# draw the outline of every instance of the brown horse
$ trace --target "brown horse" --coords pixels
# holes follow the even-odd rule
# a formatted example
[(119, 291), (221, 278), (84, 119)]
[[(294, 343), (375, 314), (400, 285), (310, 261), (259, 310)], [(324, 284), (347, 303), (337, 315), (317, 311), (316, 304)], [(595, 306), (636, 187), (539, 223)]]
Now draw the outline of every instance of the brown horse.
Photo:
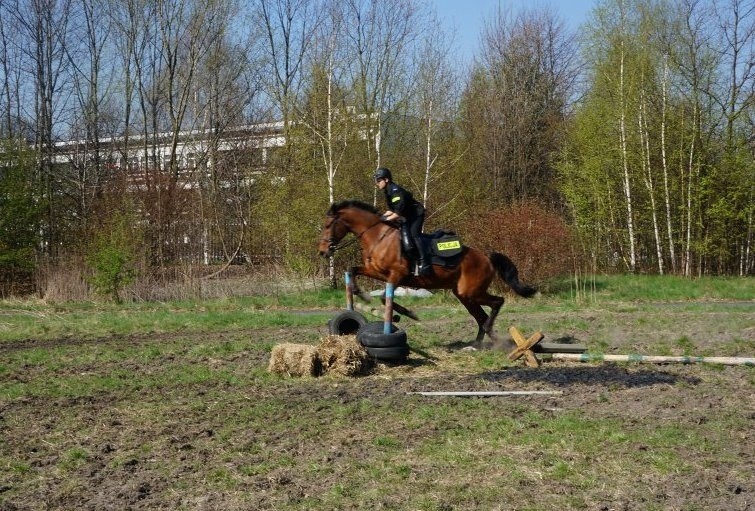
[[(349, 233), (353, 233), (360, 244), (363, 265), (351, 269), (354, 280), (354, 290), (364, 297), (356, 285), (356, 276), (363, 275), (398, 286), (429, 289), (450, 289), (478, 323), (478, 333), (475, 341), (479, 346), (486, 333), (497, 342), (493, 327), (496, 317), (504, 302), (504, 298), (490, 294), (488, 289), (496, 273), (518, 294), (524, 297), (532, 296), (537, 290), (519, 281), (517, 268), (509, 258), (499, 253), (493, 252), (488, 255), (475, 248), (463, 246), (459, 262), (455, 267), (449, 268), (434, 264), (432, 275), (416, 276), (411, 273), (409, 260), (402, 256), (399, 230), (395, 225), (384, 222), (375, 207), (359, 201), (345, 201), (332, 204), (327, 213), (319, 244), (319, 251), (322, 256), (329, 257), (339, 248), (338, 243)], [(486, 314), (481, 306), (490, 306), (490, 315)], [(409, 312), (395, 304), (397, 312)]]

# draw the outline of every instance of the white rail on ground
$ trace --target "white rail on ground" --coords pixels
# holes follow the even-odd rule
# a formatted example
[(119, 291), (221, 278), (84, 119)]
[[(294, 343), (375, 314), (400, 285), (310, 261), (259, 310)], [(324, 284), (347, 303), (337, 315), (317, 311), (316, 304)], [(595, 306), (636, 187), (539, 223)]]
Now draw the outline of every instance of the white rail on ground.
[(541, 395), (562, 395), (564, 391), (428, 391), (426, 392), (407, 392), (411, 395), (436, 396), (478, 397), (507, 396)]
[(705, 363), (727, 365), (738, 365), (755, 366), (755, 357), (710, 357), (688, 356), (651, 356), (635, 354), (625, 355), (596, 354), (584, 353), (580, 354), (568, 353), (554, 353), (550, 356), (554, 360), (573, 360), (585, 362), (597, 362), (604, 361), (627, 362), (668, 363), (680, 363), (684, 364), (701, 363)]

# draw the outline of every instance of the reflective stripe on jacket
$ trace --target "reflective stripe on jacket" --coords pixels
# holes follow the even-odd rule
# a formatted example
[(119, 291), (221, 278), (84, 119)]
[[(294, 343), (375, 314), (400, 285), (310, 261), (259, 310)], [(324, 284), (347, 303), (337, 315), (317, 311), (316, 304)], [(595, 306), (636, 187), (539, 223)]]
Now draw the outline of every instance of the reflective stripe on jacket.
[(411, 193), (400, 186), (391, 182), (386, 186), (385, 191), (386, 200), (388, 209), (396, 213), (405, 218), (411, 218), (424, 212), (424, 206), (415, 199)]

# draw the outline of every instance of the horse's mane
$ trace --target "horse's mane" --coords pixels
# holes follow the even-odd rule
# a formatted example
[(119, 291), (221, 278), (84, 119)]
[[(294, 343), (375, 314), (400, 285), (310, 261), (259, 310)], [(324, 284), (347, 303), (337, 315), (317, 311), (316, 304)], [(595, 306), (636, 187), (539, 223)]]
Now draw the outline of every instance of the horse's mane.
[(380, 214), (376, 208), (371, 205), (361, 201), (357, 200), (344, 200), (344, 201), (333, 203), (328, 211), (327, 215), (332, 216), (336, 214), (341, 210), (347, 208), (354, 208), (361, 209), (368, 212), (378, 215)]

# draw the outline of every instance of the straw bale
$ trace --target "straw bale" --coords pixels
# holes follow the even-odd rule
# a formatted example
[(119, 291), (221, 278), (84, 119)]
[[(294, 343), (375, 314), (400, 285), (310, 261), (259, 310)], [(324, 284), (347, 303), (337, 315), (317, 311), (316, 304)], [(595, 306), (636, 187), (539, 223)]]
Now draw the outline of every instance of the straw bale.
[(268, 368), (269, 372), (282, 375), (293, 376), (319, 376), (322, 372), (322, 365), (318, 356), (316, 347), (310, 345), (290, 343), (282, 343), (274, 346)]
[(372, 367), (372, 361), (365, 350), (357, 340), (355, 335), (328, 335), (322, 339), (317, 349), (318, 355), (323, 367), (323, 372), (332, 373), (344, 376), (354, 376), (365, 373)]

